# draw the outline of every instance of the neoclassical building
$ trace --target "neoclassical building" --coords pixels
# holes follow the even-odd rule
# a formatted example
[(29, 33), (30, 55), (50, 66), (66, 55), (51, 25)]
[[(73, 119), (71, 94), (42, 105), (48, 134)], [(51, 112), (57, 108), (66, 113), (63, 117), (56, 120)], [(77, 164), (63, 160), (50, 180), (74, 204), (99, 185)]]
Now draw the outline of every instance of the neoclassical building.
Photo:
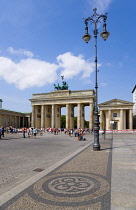
[(2, 126), (6, 127), (11, 126), (15, 128), (29, 127), (30, 125), (30, 124), (31, 118), (30, 120), (31, 113), (24, 113), (15, 111), (7, 110), (2, 108), (2, 102), (3, 102), (1, 98), (0, 101), (0, 126)]
[[(89, 128), (93, 129), (94, 113), (95, 94), (94, 90), (81, 90), (77, 91), (63, 90), (56, 90), (49, 93), (33, 94), (32, 100), (30, 99), (32, 107), (32, 113), (25, 113), (8, 110), (2, 108), (2, 99), (0, 99), (0, 125), (5, 127), (10, 126), (18, 128), (27, 127), (46, 128), (50, 127), (55, 128), (61, 128), (61, 108), (66, 106), (66, 128), (74, 128), (74, 107), (77, 107), (77, 128), (84, 128), (85, 112), (85, 107), (88, 106), (89, 108)], [(120, 130), (133, 129), (133, 109), (134, 103), (118, 99), (114, 99), (109, 101), (99, 104), (99, 112), (100, 130)], [(136, 89), (134, 87), (134, 92)]]
[(77, 116), (77, 127), (80, 128), (84, 128), (84, 123), (85, 115), (84, 111), (85, 106), (89, 106), (89, 128), (92, 129), (93, 127), (93, 113), (95, 96), (94, 95), (94, 90), (81, 90), (77, 91), (63, 90), (56, 90), (58, 91), (53, 91), (49, 93), (33, 94), (33, 98), (31, 99), (30, 99), (32, 107), (32, 119), (31, 123), (32, 127), (42, 128), (46, 128), (50, 127), (55, 128), (60, 128), (61, 116), (61, 109), (62, 107), (66, 107), (66, 128), (73, 128), (74, 126), (74, 107), (77, 107), (78, 111)]
[(112, 130), (112, 129), (116, 130), (120, 130), (133, 129), (133, 114), (132, 112), (134, 103), (131, 102), (118, 99), (115, 99), (99, 104), (100, 114), (100, 130)]
[[(84, 124), (85, 116), (84, 110), (85, 106), (89, 106), (89, 128), (91, 129), (93, 128), (94, 106), (95, 98), (95, 94), (94, 90), (82, 90), (78, 91), (62, 90), (56, 90), (58, 91), (53, 91), (49, 93), (33, 94), (33, 98), (30, 99), (32, 107), (32, 117), (31, 126), (39, 128), (46, 128), (50, 127), (55, 128), (61, 128), (60, 122), (61, 118), (61, 108), (66, 106), (66, 128), (74, 128), (74, 107), (77, 107), (77, 128), (84, 128)], [(109, 101), (99, 104), (99, 110), (100, 130), (120, 130), (133, 129), (133, 117), (132, 112), (134, 103), (118, 99), (114, 99)]]

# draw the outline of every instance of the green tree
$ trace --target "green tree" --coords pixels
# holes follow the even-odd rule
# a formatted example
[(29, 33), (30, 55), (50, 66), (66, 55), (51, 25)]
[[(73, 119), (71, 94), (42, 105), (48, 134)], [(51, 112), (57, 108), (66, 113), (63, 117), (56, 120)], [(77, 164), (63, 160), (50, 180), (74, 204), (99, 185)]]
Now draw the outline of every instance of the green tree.
[(61, 128), (66, 128), (66, 116), (65, 115), (61, 115)]
[[(61, 128), (66, 128), (66, 116), (65, 115), (61, 115)], [(85, 128), (89, 128), (89, 121), (86, 121), (85, 119), (84, 124)], [(77, 128), (77, 117), (74, 117), (74, 128)]]
[(77, 117), (74, 117), (74, 128), (77, 128)]
[(84, 122), (85, 128), (89, 128), (89, 121), (84, 120), (86, 121)]

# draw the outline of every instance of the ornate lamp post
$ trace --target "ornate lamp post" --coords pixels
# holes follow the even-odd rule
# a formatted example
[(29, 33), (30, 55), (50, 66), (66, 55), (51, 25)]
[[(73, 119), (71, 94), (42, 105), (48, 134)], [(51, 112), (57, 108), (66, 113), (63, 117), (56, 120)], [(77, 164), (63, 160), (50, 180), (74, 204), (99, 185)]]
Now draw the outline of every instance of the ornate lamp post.
[(91, 17), (89, 17), (86, 19), (84, 19), (84, 22), (86, 26), (85, 29), (85, 35), (81, 38), (87, 43), (88, 43), (92, 37), (88, 32), (88, 24), (89, 20), (94, 26), (94, 30), (93, 31), (95, 43), (94, 42), (95, 54), (95, 75), (96, 73), (95, 82), (95, 102), (94, 119), (94, 140), (93, 149), (94, 151), (98, 151), (100, 150), (99, 135), (99, 124), (98, 107), (98, 85), (97, 72), (98, 74), (97, 64), (98, 60), (97, 59), (97, 41), (98, 27), (98, 23), (100, 23), (102, 19), (103, 21), (103, 31), (100, 35), (105, 42), (106, 40), (110, 34), (106, 29), (106, 25), (107, 13), (104, 15), (100, 15), (96, 13), (97, 8), (95, 8), (93, 9), (94, 13)]

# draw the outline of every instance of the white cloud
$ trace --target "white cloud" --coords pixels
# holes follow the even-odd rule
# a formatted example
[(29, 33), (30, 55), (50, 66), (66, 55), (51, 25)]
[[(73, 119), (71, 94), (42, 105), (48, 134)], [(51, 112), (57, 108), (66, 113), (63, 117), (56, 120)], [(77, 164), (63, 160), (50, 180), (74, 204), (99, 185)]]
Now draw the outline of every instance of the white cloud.
[[(13, 84), (19, 89), (23, 89), (32, 87), (36, 86), (39, 87), (50, 84), (54, 83), (60, 75), (57, 75), (57, 71), (60, 69), (59, 74), (61, 70), (61, 75), (64, 75), (66, 79), (70, 79), (74, 77), (80, 75), (82, 79), (83, 78), (90, 78), (91, 75), (94, 71), (94, 62), (89, 62), (88, 60), (86, 61), (82, 55), (74, 56), (72, 53), (69, 52), (62, 54), (57, 57), (57, 63), (50, 63), (48, 62), (30, 58), (20, 60), (17, 64), (12, 60), (10, 58), (4, 57), (0, 57), (0, 79), (4, 79), (7, 83), (12, 84)], [(100, 64), (98, 64), (99, 68)]]
[(23, 49), (15, 50), (14, 48), (10, 47), (6, 50), (11, 54), (14, 55), (22, 55), (20, 56), (24, 55), (31, 58), (35, 55), (30, 51)]
[(107, 12), (109, 6), (112, 1), (113, 0), (88, 0), (89, 4), (91, 8), (91, 9), (96, 8), (97, 8), (97, 12), (101, 14), (105, 14), (103, 13)]
[[(94, 70), (94, 62), (85, 61), (84, 57), (83, 56), (83, 55), (74, 56), (71, 52), (67, 52), (67, 53), (60, 55), (57, 57), (57, 60), (60, 68), (62, 68), (61, 75), (65, 75), (65, 78), (69, 79), (74, 77), (76, 75), (80, 73), (82, 73), (82, 78), (89, 77)], [(100, 66), (99, 64), (98, 66)]]
[(22, 60), (18, 63), (14, 63), (11, 59), (3, 57), (0, 57), (0, 78), (4, 79), (7, 82), (11, 84), (15, 84), (16, 87), (20, 89), (23, 89), (36, 86), (40, 87), (44, 85), (49, 83), (53, 83), (56, 80), (57, 76), (56, 71), (58, 68), (58, 66), (54, 64), (47, 63), (47, 62), (35, 59), (30, 59)]

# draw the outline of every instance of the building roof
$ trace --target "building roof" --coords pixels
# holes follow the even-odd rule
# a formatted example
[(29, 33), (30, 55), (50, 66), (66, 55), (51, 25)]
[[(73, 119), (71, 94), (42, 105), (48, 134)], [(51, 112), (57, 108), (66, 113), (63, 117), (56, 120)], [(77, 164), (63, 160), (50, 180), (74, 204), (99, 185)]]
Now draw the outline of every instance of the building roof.
[(115, 98), (115, 99), (110, 100), (102, 103), (98, 105), (100, 106), (98, 107), (107, 106), (124, 106), (122, 105), (127, 106), (125, 105), (129, 106), (133, 106), (135, 104), (132, 102), (126, 101), (118, 99)]
[(7, 111), (15, 113), (26, 114), (30, 114), (32, 112), (22, 112), (10, 110), (5, 109), (1, 108), (0, 109), (2, 111)]

